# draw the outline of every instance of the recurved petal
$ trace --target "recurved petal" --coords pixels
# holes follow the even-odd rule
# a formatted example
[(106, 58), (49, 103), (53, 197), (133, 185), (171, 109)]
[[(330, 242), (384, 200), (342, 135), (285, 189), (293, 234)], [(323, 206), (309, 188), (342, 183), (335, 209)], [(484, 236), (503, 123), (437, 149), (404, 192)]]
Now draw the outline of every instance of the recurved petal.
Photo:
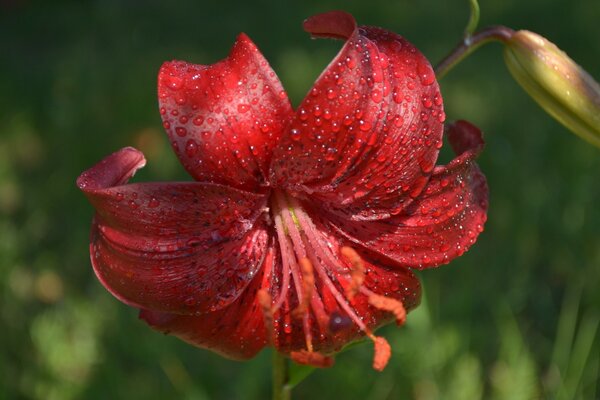
[(212, 65), (197, 65), (179, 61), (165, 62), (160, 70), (158, 80), (158, 92), (161, 117), (176, 153), (186, 169), (196, 180), (224, 184), (235, 187), (250, 190), (266, 184), (267, 173), (273, 149), (292, 114), (290, 102), (279, 80), (261, 53), (245, 34), (240, 34), (228, 57)]
[(143, 155), (135, 149), (127, 148), (111, 155), (81, 175), (77, 183), (97, 211), (92, 228), (90, 250), (93, 267), (101, 282), (115, 297), (132, 306), (179, 314), (192, 314), (222, 308), (235, 300), (248, 285), (259, 269), (266, 254), (268, 235), (262, 213), (266, 203), (265, 196), (242, 191), (221, 185), (192, 182), (186, 183), (152, 183), (124, 184), (134, 171), (144, 163)]
[(305, 29), (314, 35), (342, 38), (347, 40), (340, 52), (318, 79), (298, 109), (295, 118), (275, 149), (271, 169), (272, 182), (292, 190), (308, 192), (330, 210), (342, 209), (358, 220), (385, 218), (403, 209), (420, 193), (432, 172), (441, 144), (444, 115), (441, 96), (431, 65), (420, 52), (405, 39), (394, 33), (373, 27), (357, 27), (351, 15), (337, 11), (311, 17), (305, 23)]
[(413, 203), (400, 214), (383, 220), (361, 222), (339, 215), (329, 215), (332, 225), (356, 245), (391, 259), (397, 266), (416, 268), (425, 268), (447, 263), (456, 257), (462, 255), (475, 241), (483, 228), (487, 216), (488, 198), (488, 190), (486, 180), (474, 160), (484, 145), (479, 129), (465, 121), (459, 121), (448, 128), (448, 136), (452, 146), (459, 154), (449, 165), (436, 167), (426, 187)]
[(164, 333), (173, 335), (195, 346), (211, 350), (229, 358), (241, 360), (253, 357), (267, 344), (267, 336), (264, 326), (262, 310), (257, 301), (257, 292), (264, 284), (264, 274), (271, 269), (274, 261), (273, 252), (269, 251), (264, 259), (263, 267), (239, 298), (225, 308), (197, 316), (173, 314), (147, 310), (140, 310), (140, 317), (153, 328)]

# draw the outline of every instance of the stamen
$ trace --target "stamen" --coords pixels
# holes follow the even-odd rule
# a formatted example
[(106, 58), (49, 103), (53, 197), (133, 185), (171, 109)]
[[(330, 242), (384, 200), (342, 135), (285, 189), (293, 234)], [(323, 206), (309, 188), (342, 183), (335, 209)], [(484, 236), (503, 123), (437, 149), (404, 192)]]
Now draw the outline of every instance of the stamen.
[(376, 337), (372, 336), (371, 338), (374, 342), (374, 348), (373, 369), (381, 372), (386, 366), (388, 362), (391, 357), (391, 347), (385, 338), (381, 337)]
[(368, 300), (369, 304), (376, 308), (393, 313), (396, 319), (396, 324), (399, 326), (404, 324), (406, 319), (406, 311), (401, 301), (396, 299), (379, 295), (373, 293), (369, 295)]
[(315, 280), (313, 270), (313, 266), (307, 257), (301, 259), (299, 263), (301, 271), (302, 279), (302, 287), (303, 291), (302, 302), (298, 304), (297, 308), (293, 310), (292, 315), (295, 318), (299, 318), (303, 317), (306, 313), (309, 305), (312, 298), (313, 289), (315, 284)]
[(270, 294), (264, 289), (260, 289), (257, 293), (257, 299), (262, 311), (264, 320), (265, 328), (269, 334), (270, 342), (274, 343), (273, 317), (273, 313), (271, 305), (272, 299)]
[[(378, 309), (392, 313), (395, 317), (398, 326), (405, 322), (406, 311), (401, 301), (376, 294), (364, 286), (366, 275), (365, 263), (360, 256), (353, 248), (346, 246), (339, 248), (339, 253), (332, 247), (327, 245), (327, 237), (315, 224), (295, 198), (289, 197), (284, 192), (275, 192), (275, 223), (283, 260), (284, 286), (276, 302), (276, 308), (287, 298), (288, 287), (292, 278), (299, 304), (291, 313), (292, 318), (302, 318), (304, 334), (306, 342), (306, 350), (294, 351), (289, 355), (296, 363), (329, 368), (333, 363), (333, 358), (313, 351), (311, 323), (313, 314), (321, 329), (327, 329), (333, 333), (353, 323), (374, 342), (373, 368), (379, 371), (383, 371), (391, 356), (391, 347), (385, 338), (375, 336), (351, 304), (352, 299), (360, 293), (366, 297), (370, 305)], [(321, 298), (321, 294), (316, 289), (317, 277), (321, 289), (327, 288), (340, 308), (328, 316)], [(273, 309), (263, 307), (263, 312), (268, 311), (272, 321)]]
[(346, 290), (346, 294), (349, 300), (352, 300), (358, 292), (364, 281), (365, 277), (365, 269), (363, 261), (354, 249), (350, 247), (344, 246), (340, 250), (343, 257), (347, 259), (352, 265), (352, 268), (350, 276), (350, 283)]
[(288, 207), (284, 194), (277, 192), (276, 197), (278, 205), (278, 210), (276, 220), (276, 227), (282, 246), (283, 258), (288, 260), (289, 264), (289, 271), (291, 273), (296, 291), (298, 302), (297, 308), (291, 313), (293, 318), (302, 318), (306, 347), (309, 354), (313, 351), (310, 314), (308, 312), (308, 306), (312, 300), (312, 295), (315, 282), (312, 265), (306, 257), (305, 250), (300, 231), (299, 223), (294, 215), (294, 210)]
[(281, 289), (272, 311), (275, 312), (281, 307), (289, 289), (290, 271), (290, 262), (295, 262), (295, 257), (285, 234), (281, 216), (278, 213), (275, 217), (275, 225), (280, 247), (282, 253), (281, 256), (283, 265), (282, 272), (282, 280)]
[(325, 356), (319, 353), (312, 352), (312, 351), (301, 350), (291, 352), (290, 356), (293, 361), (299, 364), (308, 365), (321, 368), (326, 368), (331, 367), (334, 363), (334, 359), (331, 357)]

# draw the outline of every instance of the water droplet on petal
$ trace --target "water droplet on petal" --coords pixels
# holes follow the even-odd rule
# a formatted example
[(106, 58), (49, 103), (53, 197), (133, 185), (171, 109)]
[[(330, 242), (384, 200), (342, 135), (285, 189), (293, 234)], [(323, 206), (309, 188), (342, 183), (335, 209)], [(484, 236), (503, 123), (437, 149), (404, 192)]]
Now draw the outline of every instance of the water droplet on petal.
[(197, 143), (192, 139), (191, 139), (187, 141), (185, 150), (186, 154), (190, 157), (193, 157), (197, 152)]
[(294, 129), (296, 128), (292, 129), (291, 128), (290, 134), (291, 138), (296, 141), (300, 140), (301, 132), (299, 129)]
[(382, 94), (380, 90), (376, 89), (371, 93), (371, 97), (373, 101), (377, 103), (381, 102), (382, 98)]
[(419, 78), (421, 82), (424, 86), (428, 86), (434, 83), (435, 81), (435, 76), (432, 69), (431, 68), (428, 64), (424, 63), (419, 63), (417, 66), (417, 71)]
[(182, 78), (175, 76), (170, 76), (165, 79), (165, 82), (168, 88), (172, 90), (180, 90), (183, 86), (184, 81)]

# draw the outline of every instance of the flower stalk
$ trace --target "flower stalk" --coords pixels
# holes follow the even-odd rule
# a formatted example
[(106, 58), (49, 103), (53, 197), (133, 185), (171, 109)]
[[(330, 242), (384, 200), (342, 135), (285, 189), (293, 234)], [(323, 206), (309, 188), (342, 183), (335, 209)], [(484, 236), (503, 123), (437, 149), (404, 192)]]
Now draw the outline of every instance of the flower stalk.
[(291, 400), (291, 387), (288, 383), (289, 377), (289, 361), (280, 353), (274, 348), (272, 358), (272, 400)]
[(495, 41), (505, 43), (511, 38), (514, 33), (513, 29), (503, 26), (491, 26), (480, 31), (472, 35), (465, 36), (457, 45), (434, 69), (436, 76), (438, 80), (445, 76), (451, 69), (484, 44)]

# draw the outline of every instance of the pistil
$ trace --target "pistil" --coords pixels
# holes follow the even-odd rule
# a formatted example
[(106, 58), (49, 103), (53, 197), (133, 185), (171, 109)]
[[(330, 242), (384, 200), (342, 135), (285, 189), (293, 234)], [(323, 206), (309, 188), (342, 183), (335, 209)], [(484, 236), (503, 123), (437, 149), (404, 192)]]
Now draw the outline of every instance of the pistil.
[(372, 307), (392, 313), (399, 325), (404, 322), (406, 311), (399, 300), (376, 294), (364, 286), (366, 271), (364, 262), (360, 256), (353, 248), (345, 246), (339, 249), (339, 254), (335, 254), (335, 250), (326, 244), (326, 239), (323, 234), (316, 226), (297, 200), (280, 191), (275, 191), (271, 203), (277, 236), (281, 252), (282, 277), (280, 291), (273, 303), (270, 297), (261, 294), (259, 300), (264, 313), (267, 326), (273, 333), (273, 345), (278, 346), (273, 319), (275, 314), (287, 300), (290, 305), (289, 289), (292, 283), (295, 290), (297, 305), (290, 313), (292, 318), (301, 319), (306, 349), (292, 351), (290, 355), (295, 362), (322, 367), (333, 364), (333, 359), (314, 350), (313, 344), (311, 310), (321, 330), (327, 329), (333, 316), (326, 312), (321, 295), (317, 289), (317, 282), (329, 291), (342, 311), (368, 337), (374, 342), (375, 352), (373, 363), (374, 370), (383, 370), (391, 355), (391, 348), (386, 340), (373, 334), (351, 303), (355, 296), (364, 294)]

